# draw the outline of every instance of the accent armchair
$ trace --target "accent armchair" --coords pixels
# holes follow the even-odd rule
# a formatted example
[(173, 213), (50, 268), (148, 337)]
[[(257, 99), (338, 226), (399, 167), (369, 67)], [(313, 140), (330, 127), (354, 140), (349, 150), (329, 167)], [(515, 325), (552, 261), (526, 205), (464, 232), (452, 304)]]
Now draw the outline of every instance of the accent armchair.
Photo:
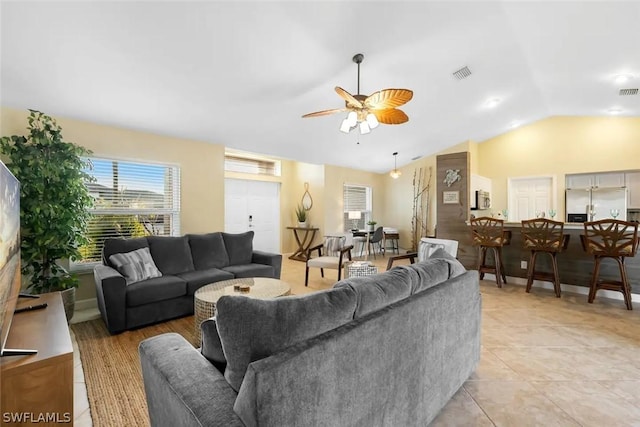
[[(351, 252), (353, 245), (345, 246), (346, 238), (343, 236), (327, 236), (322, 244), (313, 247), (308, 249), (307, 256), (305, 276), (305, 286), (308, 286), (309, 268), (320, 268), (321, 273), (321, 277), (324, 277), (324, 269), (329, 269), (338, 270), (338, 281), (341, 280), (341, 275), (344, 261), (352, 259)], [(317, 251), (317, 257), (312, 257), (314, 251)]]

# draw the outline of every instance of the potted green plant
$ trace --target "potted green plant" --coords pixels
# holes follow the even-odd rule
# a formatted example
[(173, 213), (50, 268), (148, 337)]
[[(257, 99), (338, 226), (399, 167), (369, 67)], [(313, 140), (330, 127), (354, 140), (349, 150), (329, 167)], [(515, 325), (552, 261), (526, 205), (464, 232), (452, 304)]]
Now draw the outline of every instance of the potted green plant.
[(367, 222), (368, 228), (369, 231), (373, 231), (375, 230), (375, 226), (377, 223), (376, 221), (372, 220), (371, 220)]
[(302, 205), (297, 205), (295, 212), (298, 223), (298, 227), (306, 227), (307, 225), (307, 212)]
[(28, 281), (27, 289), (34, 294), (61, 291), (68, 321), (72, 317), (75, 303), (75, 290), (79, 284), (78, 279), (60, 264), (60, 260), (77, 260), (81, 258), (79, 247), (88, 242), (85, 232), (93, 201), (85, 183), (94, 179), (85, 172), (90, 166), (87, 149), (63, 140), (60, 127), (54, 119), (38, 111), (30, 110), (27, 136), (0, 137), (0, 151), (8, 160), (8, 167), (21, 183), (21, 272)]

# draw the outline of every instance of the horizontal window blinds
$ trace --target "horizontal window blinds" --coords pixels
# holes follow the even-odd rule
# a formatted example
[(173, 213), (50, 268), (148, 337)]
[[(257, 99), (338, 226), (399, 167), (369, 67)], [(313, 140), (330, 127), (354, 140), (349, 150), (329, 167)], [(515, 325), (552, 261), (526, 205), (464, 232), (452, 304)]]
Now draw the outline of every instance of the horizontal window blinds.
[(237, 156), (227, 154), (225, 157), (225, 171), (274, 176), (280, 176), (280, 165), (278, 161)]
[(106, 238), (130, 238), (151, 235), (180, 235), (180, 169), (176, 166), (140, 163), (98, 158), (90, 158), (93, 168), (85, 172), (94, 177), (95, 181), (85, 183), (95, 201), (87, 232), (89, 243), (81, 248), (82, 260), (78, 263), (92, 263), (100, 261), (103, 244)]

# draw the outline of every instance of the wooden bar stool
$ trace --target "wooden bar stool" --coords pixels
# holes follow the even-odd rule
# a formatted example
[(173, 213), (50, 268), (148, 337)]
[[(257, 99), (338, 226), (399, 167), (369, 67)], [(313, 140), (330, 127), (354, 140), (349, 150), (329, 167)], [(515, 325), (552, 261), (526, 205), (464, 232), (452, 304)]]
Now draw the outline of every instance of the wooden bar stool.
[[(502, 247), (510, 244), (511, 235), (511, 231), (505, 231), (503, 226), (504, 220), (487, 217), (471, 218), (472, 244), (479, 247), (478, 264), (478, 270), (480, 274), (480, 279), (483, 279), (485, 273), (490, 273), (495, 274), (497, 286), (502, 288), (502, 282), (507, 283), (506, 276), (503, 270)], [(494, 264), (489, 266), (486, 261), (486, 254), (489, 249), (493, 252)]]
[[(556, 297), (560, 298), (561, 294), (560, 282), (557, 264), (557, 254), (567, 249), (570, 237), (568, 234), (563, 234), (564, 223), (542, 218), (522, 220), (522, 230), (523, 248), (530, 251), (530, 256), (527, 274), (527, 278), (526, 293), (530, 292), (534, 279), (546, 281), (553, 283)], [(538, 253), (547, 253), (551, 259), (552, 273), (536, 270), (536, 261)]]
[[(604, 289), (618, 291), (623, 294), (626, 308), (632, 310), (631, 292), (624, 262), (626, 257), (635, 257), (638, 246), (638, 223), (609, 219), (584, 223), (584, 235), (581, 235), (581, 242), (585, 251), (594, 256), (595, 264), (587, 302), (592, 303), (598, 289)], [(601, 261), (606, 258), (611, 258), (615, 260), (619, 268), (620, 280), (599, 280)]]

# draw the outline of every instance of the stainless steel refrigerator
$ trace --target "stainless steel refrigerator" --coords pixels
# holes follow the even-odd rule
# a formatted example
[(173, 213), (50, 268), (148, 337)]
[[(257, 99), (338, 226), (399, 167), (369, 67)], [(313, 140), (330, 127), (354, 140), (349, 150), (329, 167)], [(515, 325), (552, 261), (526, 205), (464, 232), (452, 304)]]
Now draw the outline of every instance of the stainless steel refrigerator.
[(618, 212), (617, 219), (626, 221), (627, 215), (627, 187), (618, 187), (616, 188), (567, 189), (565, 198), (566, 204), (566, 218), (567, 222), (593, 221), (615, 217), (613, 213)]

